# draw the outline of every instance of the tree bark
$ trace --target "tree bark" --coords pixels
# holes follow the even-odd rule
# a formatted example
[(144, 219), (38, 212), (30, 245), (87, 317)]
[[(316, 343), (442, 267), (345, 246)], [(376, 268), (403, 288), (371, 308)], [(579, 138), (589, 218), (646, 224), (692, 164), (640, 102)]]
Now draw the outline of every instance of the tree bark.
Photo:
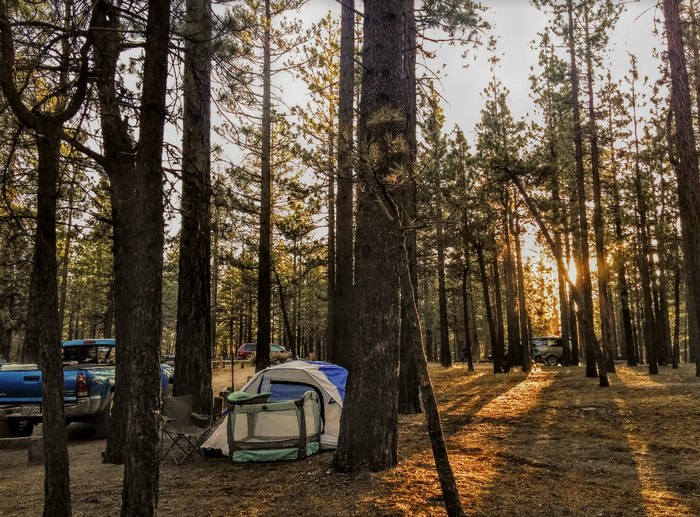
[(263, 65), (262, 131), (261, 168), (261, 197), (259, 227), (258, 293), (257, 324), (257, 342), (255, 362), (256, 373), (270, 366), (271, 313), (271, 270), (272, 266), (271, 245), (272, 229), (271, 212), (271, 61), (270, 41), (271, 37), (271, 15), (270, 0), (264, 1)]
[(674, 326), (673, 341), (672, 364), (672, 369), (678, 369), (680, 360), (680, 328), (681, 324), (680, 311), (681, 311), (680, 304), (680, 295), (681, 273), (680, 265), (678, 265), (675, 270), (674, 281)]
[(131, 181), (135, 175), (134, 146), (130, 136), (128, 121), (121, 116), (116, 88), (116, 66), (119, 56), (119, 30), (121, 25), (118, 10), (105, 0), (96, 4), (97, 29), (94, 41), (93, 56), (95, 64), (104, 156), (102, 165), (111, 183), (111, 198), (113, 233), (113, 261), (115, 320), (115, 337), (119, 347), (115, 378), (115, 385), (121, 385), (115, 392), (112, 409), (110, 427), (103, 461), (107, 463), (122, 464), (124, 460), (129, 393), (132, 385), (129, 381), (129, 354), (128, 343), (133, 341), (129, 309), (136, 296), (137, 281), (130, 263), (136, 252), (138, 235), (132, 230), (135, 226), (134, 214), (128, 204), (132, 191)]
[(477, 252), (477, 257), (479, 266), (482, 285), (485, 309), (487, 319), (494, 373), (502, 373), (502, 362), (503, 360), (501, 351), (497, 345), (497, 340), (496, 331), (490, 299), (488, 280), (482, 242), (473, 244)]
[(585, 7), (584, 26), (586, 41), (586, 57), (588, 96), (589, 135), (591, 158), (591, 173), (594, 205), (593, 216), (597, 269), (599, 310), (600, 314), (602, 344), (606, 353), (606, 369), (611, 372), (615, 372), (614, 353), (616, 342), (612, 307), (608, 290), (608, 276), (607, 259), (605, 247), (605, 224), (603, 215), (602, 194), (600, 175), (600, 152), (598, 144), (598, 133), (596, 121), (596, 112), (594, 100), (593, 63), (589, 25), (588, 8)]
[[(68, 275), (70, 260), (71, 240), (71, 236), (73, 224), (74, 194), (74, 183), (69, 187), (68, 202), (68, 220), (66, 224), (65, 239), (63, 250), (63, 255), (61, 271), (60, 297), (59, 300), (59, 329), (61, 335), (63, 333), (68, 286)], [(75, 176), (70, 180), (75, 183)]]
[[(326, 332), (327, 338), (326, 347), (328, 351), (328, 358), (334, 354), (335, 344), (335, 333), (334, 326), (336, 319), (336, 311), (335, 307), (336, 297), (336, 260), (335, 209), (336, 205), (335, 190), (335, 175), (329, 171), (327, 181), (327, 205), (328, 209), (327, 230), (327, 323), (328, 327)], [(329, 135), (329, 140), (333, 140), (332, 129)], [(332, 156), (329, 151), (329, 163), (332, 163)]]
[[(572, 361), (571, 338), (572, 335), (569, 314), (569, 302), (566, 282), (563, 272), (559, 266), (559, 260), (555, 259), (557, 263), (557, 281), (559, 297), (559, 309), (562, 343), (562, 362), (564, 366), (571, 366)], [(566, 209), (561, 207), (559, 176), (558, 170), (554, 169), (552, 180), (552, 199), (555, 205), (555, 221), (561, 230), (555, 232), (554, 238), (555, 248), (553, 252), (558, 258), (563, 259), (564, 247), (562, 241), (562, 236), (568, 243), (568, 230), (565, 221), (567, 220)], [(553, 145), (550, 144), (550, 154), (553, 164), (555, 159)]]
[(334, 320), (332, 324), (334, 344), (330, 360), (349, 369), (351, 363), (352, 349), (352, 322), (351, 318), (353, 302), (353, 195), (354, 191), (353, 164), (353, 124), (354, 114), (353, 110), (354, 90), (354, 0), (344, 0), (342, 4), (341, 24), (340, 75), (338, 118), (338, 141), (337, 154), (338, 172), (336, 210), (336, 272)]
[(192, 395), (193, 411), (203, 414), (209, 414), (213, 406), (211, 360), (213, 356), (211, 346), (211, 214), (210, 206), (211, 190), (210, 152), (211, 0), (186, 0), (184, 76), (183, 91), (184, 95), (183, 114), (181, 227), (178, 278), (178, 293), (175, 376), (177, 382), (174, 387), (174, 395)]
[[(21, 126), (34, 132), (38, 153), (37, 176), (37, 214), (29, 292), (25, 341), (20, 360), (38, 362), (42, 375), (42, 404), (45, 466), (44, 485), (44, 516), (71, 516), (71, 497), (63, 399), (63, 375), (61, 351), (61, 332), (59, 319), (56, 244), (56, 213), (60, 159), (60, 136), (64, 124), (76, 114), (82, 105), (87, 90), (89, 43), (92, 32), (93, 16), (87, 31), (87, 39), (80, 51), (74, 89), (71, 97), (66, 94), (68, 87), (68, 68), (61, 73), (60, 88), (49, 97), (56, 108), (54, 112), (46, 111), (46, 105), (37, 105), (28, 110), (22, 99), (22, 92), (15, 86), (15, 47), (12, 24), (9, 20), (5, 0), (0, 0), (0, 85), (4, 99)], [(65, 66), (70, 64), (68, 45), (63, 45)], [(70, 15), (67, 8), (63, 20), (66, 24), (66, 30), (70, 32)]]
[(525, 291), (522, 252), (520, 240), (520, 233), (521, 229), (517, 214), (515, 215), (515, 227), (513, 233), (515, 242), (517, 265), (518, 296), (520, 320), (520, 325), (522, 360), (522, 372), (530, 372), (531, 368), (531, 338), (528, 326), (528, 318), (525, 299)]
[(506, 349), (505, 348), (503, 327), (504, 328), (501, 291), (500, 278), (497, 253), (495, 253), (491, 263), (492, 265), (493, 280), (494, 286), (496, 335), (498, 352), (501, 359), (501, 367), (503, 372), (508, 372), (510, 368), (509, 362), (505, 356)]
[(439, 170), (441, 165), (436, 162), (437, 174), (436, 216), (437, 218), (437, 257), (438, 289), (439, 311), (440, 335), (440, 364), (444, 367), (451, 367), (452, 363), (449, 340), (445, 270), (445, 247), (444, 236), (441, 185)]
[(516, 302), (518, 295), (511, 240), (511, 227), (512, 209), (509, 189), (504, 189), (504, 219), (503, 223), (504, 229), (505, 248), (504, 267), (506, 307), (506, 324), (508, 339), (508, 367), (514, 366), (522, 364), (521, 344), (520, 337), (520, 331), (516, 307)]
[[(633, 367), (637, 365), (634, 348), (634, 344), (632, 324), (632, 316), (629, 299), (629, 291), (625, 259), (622, 253), (618, 252), (615, 258), (617, 273), (617, 287), (620, 306), (621, 330), (624, 354), (627, 361), (627, 366)], [(619, 188), (616, 171), (611, 174), (611, 181), (613, 200), (613, 214), (615, 230), (615, 239), (618, 245), (623, 242), (622, 217)], [(613, 134), (612, 110), (610, 110), (608, 120), (608, 128), (611, 135)], [(611, 154), (611, 163), (616, 163), (616, 158), (615, 147), (611, 144), (609, 151)]]
[[(414, 360), (419, 377), (421, 392), (432, 449), (436, 467), (448, 516), (453, 517), (460, 517), (465, 515), (449, 458), (442, 430), (438, 406), (429, 373), (423, 345), (419, 340), (414, 350)], [(408, 316), (410, 326), (413, 334), (421, 336), (422, 334), (416, 300), (410, 295), (416, 291), (409, 285), (408, 296), (402, 295), (402, 304), (407, 309), (403, 312)], [(410, 284), (410, 269), (408, 265), (408, 252), (404, 250), (401, 272), (401, 281), (402, 285)]]
[[(590, 270), (590, 255), (588, 241), (589, 229), (586, 211), (586, 200), (585, 177), (583, 162), (583, 148), (581, 122), (579, 102), (579, 86), (578, 67), (576, 55), (574, 29), (573, 0), (567, 0), (568, 22), (568, 41), (571, 69), (571, 76), (573, 124), (573, 131), (575, 150), (576, 180), (578, 219), (578, 239), (580, 251), (580, 258), (577, 264), (577, 282), (581, 292), (583, 305), (579, 306), (579, 312), (583, 313), (589, 322), (593, 322), (593, 313), (592, 290)], [(595, 354), (595, 348), (588, 335), (584, 335), (584, 346), (586, 353), (586, 377), (597, 377)]]
[(637, 134), (636, 97), (635, 93), (636, 59), (632, 57), (633, 75), (631, 89), (635, 159), (634, 167), (635, 173), (635, 187), (638, 213), (637, 228), (639, 247), (637, 257), (641, 286), (643, 310), (643, 319), (642, 323), (644, 340), (646, 346), (649, 374), (658, 374), (656, 334), (656, 321), (653, 307), (651, 279), (652, 260), (648, 230), (646, 197), (643, 190), (642, 175), (640, 164), (639, 140)]
[(134, 178), (119, 178), (130, 183), (132, 194), (129, 203), (133, 212), (135, 227), (129, 230), (140, 237), (129, 265), (133, 269), (137, 296), (131, 300), (130, 325), (133, 330), (127, 342), (121, 342), (120, 346), (128, 351), (129, 392), (125, 463), (122, 497), (122, 516), (152, 516), (157, 514), (159, 476), (160, 472), (159, 441), (160, 375), (162, 275), (164, 238), (162, 158), (168, 61), (170, 2), (166, 0), (149, 0), (147, 20), (140, 121), (140, 137), (135, 159)]
[[(365, 2), (362, 89), (360, 108), (358, 143), (359, 153), (355, 259), (356, 266), (354, 328), (352, 373), (349, 378), (338, 444), (334, 459), (335, 468), (340, 471), (382, 470), (393, 467), (397, 461), (398, 384), (400, 317), (400, 267), (404, 263), (400, 213), (395, 208), (396, 182), (391, 175), (407, 161), (406, 127), (402, 86), (402, 62), (403, 0), (369, 0)], [(401, 150), (397, 150), (392, 143), (402, 141)]]
[[(688, 323), (696, 325), (695, 336), (699, 334), (697, 326), (700, 322), (700, 179), (698, 175), (697, 151), (692, 124), (692, 114), (685, 54), (684, 50), (679, 0), (664, 0), (663, 5), (671, 80), (671, 101), (676, 127), (675, 141), (678, 158), (675, 168), (678, 184), (679, 207), (688, 290), (692, 301), (691, 308), (695, 313)], [(695, 349), (696, 376), (700, 377), (700, 353)]]
[(39, 365), (42, 372), (42, 408), (43, 439), (45, 462), (44, 487), (44, 516), (71, 515), (71, 498), (67, 438), (64, 415), (63, 386), (63, 374), (57, 301), (56, 222), (56, 208), (60, 142), (58, 138), (58, 126), (39, 124), (37, 128), (38, 168), (37, 221), (28, 313), (28, 323), (25, 340), (39, 345)]
[[(417, 242), (415, 226), (417, 217), (417, 188), (415, 178), (415, 164), (417, 153), (416, 130), (416, 28), (414, 0), (405, 0), (403, 18), (403, 63), (404, 101), (406, 116), (406, 136), (410, 154), (405, 164), (407, 180), (402, 200), (402, 214), (409, 271), (410, 285), (405, 284), (402, 277), (401, 292), (407, 294), (409, 288), (413, 291), (412, 297), (418, 301), (417, 287), (418, 283)], [(402, 303), (401, 312), (400, 360), (399, 381), (399, 414), (413, 414), (421, 412), (418, 372), (413, 358), (415, 348), (423, 346), (421, 334), (416, 332), (410, 325), (409, 314), (406, 314), (406, 304)]]
[[(473, 359), (472, 344), (469, 313), (469, 291), (468, 282), (469, 268), (466, 264), (462, 270), (462, 296), (463, 308), (464, 330), (465, 339), (464, 342), (464, 346), (466, 354), (467, 369), (470, 373), (474, 371), (474, 364)], [(465, 261), (468, 265), (468, 257), (466, 256), (467, 246), (465, 245)]]

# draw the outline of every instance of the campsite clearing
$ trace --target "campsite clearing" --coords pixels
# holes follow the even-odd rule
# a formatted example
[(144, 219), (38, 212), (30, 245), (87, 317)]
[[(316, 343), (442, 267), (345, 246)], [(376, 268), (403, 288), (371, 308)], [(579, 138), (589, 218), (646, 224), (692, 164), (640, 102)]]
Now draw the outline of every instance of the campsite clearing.
[[(431, 366), (450, 455), (467, 514), (495, 516), (700, 516), (700, 379), (694, 377), (694, 367), (683, 365), (679, 371), (663, 367), (659, 376), (648, 377), (645, 367), (621, 368), (611, 376), (611, 388), (598, 388), (596, 379), (585, 379), (584, 368), (544, 368), (527, 376), (518, 371), (495, 376), (485, 365), (468, 375), (462, 367), (447, 369)], [(207, 460), (197, 457), (180, 466), (165, 462), (161, 471), (160, 516), (266, 516), (271, 515), (320, 516), (432, 516), (445, 515), (423, 415), (400, 416), (399, 466), (392, 471), (351, 476), (332, 471), (332, 452), (323, 452), (300, 461), (232, 465), (226, 460)], [(102, 464), (99, 457), (105, 441), (90, 437), (88, 427), (71, 423), (69, 444), (74, 516), (119, 515), (122, 467)], [(0, 450), (0, 516), (33, 516), (41, 513), (43, 494), (43, 467), (27, 465), (26, 450)], [(224, 389), (230, 382), (230, 370), (215, 371), (215, 390)], [(235, 370), (237, 388), (253, 373), (249, 368)]]

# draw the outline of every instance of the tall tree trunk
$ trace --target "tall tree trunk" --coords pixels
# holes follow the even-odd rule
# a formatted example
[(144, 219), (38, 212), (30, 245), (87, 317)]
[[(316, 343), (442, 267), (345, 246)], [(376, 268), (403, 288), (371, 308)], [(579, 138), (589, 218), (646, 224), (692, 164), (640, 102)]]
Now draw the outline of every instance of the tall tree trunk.
[(294, 339), (290, 342), (292, 357), (299, 357), (298, 343), (299, 344), (301, 335), (299, 323), (299, 315), (300, 305), (299, 301), (300, 297), (300, 289), (298, 275), (298, 255), (296, 239), (294, 243), (293, 262), (293, 276), (294, 280), (293, 284), (294, 288), (292, 299), (292, 309), (291, 324), (294, 335)]
[[(671, 337), (668, 297), (667, 279), (666, 274), (667, 266), (666, 249), (660, 249), (657, 253), (659, 257), (658, 262), (658, 270), (655, 285), (655, 298), (658, 298), (658, 306), (656, 310), (656, 318), (659, 336), (659, 347), (657, 351), (658, 355), (657, 359), (660, 365), (668, 365), (672, 360)], [(662, 230), (658, 227), (656, 231), (658, 241), (669, 243), (667, 239), (662, 239)], [(663, 207), (662, 212), (661, 216), (663, 216)]]
[[(442, 203), (442, 196), (440, 192), (441, 184), (438, 173), (436, 208), (437, 224), (437, 252), (438, 258), (437, 262), (438, 284), (439, 315), (440, 331), (440, 362), (443, 367), (451, 367), (452, 361), (449, 343), (449, 335), (447, 309), (446, 280), (445, 277), (445, 250)], [(441, 166), (436, 164), (438, 168)]]
[(63, 333), (68, 286), (68, 275), (70, 259), (71, 240), (71, 236), (73, 224), (74, 194), (74, 188), (75, 176), (71, 179), (72, 183), (69, 188), (68, 201), (68, 220), (66, 226), (65, 242), (64, 242), (62, 266), (61, 271), (60, 297), (59, 306), (59, 336)]
[(135, 151), (130, 135), (129, 121), (121, 117), (118, 95), (116, 89), (116, 65), (119, 58), (119, 32), (121, 25), (118, 11), (107, 1), (97, 3), (97, 22), (100, 30), (96, 31), (93, 53), (97, 75), (98, 95), (104, 155), (103, 167), (111, 183), (111, 196), (113, 235), (113, 260), (115, 319), (115, 337), (119, 347), (119, 360), (116, 365), (115, 384), (121, 387), (115, 391), (111, 415), (111, 423), (103, 459), (105, 463), (123, 464), (125, 455), (126, 428), (131, 395), (129, 343), (134, 341), (130, 310), (132, 301), (137, 299), (137, 280), (131, 262), (137, 251), (139, 236), (134, 230), (136, 223), (129, 201), (133, 193), (132, 180), (135, 176), (135, 163), (133, 159), (124, 159), (125, 156), (133, 156)]
[(258, 293), (257, 326), (257, 342), (255, 362), (256, 373), (268, 367), (270, 359), (271, 320), (271, 270), (272, 266), (271, 245), (272, 228), (271, 215), (271, 52), (270, 48), (271, 40), (271, 15), (270, 0), (265, 0), (264, 5), (265, 13), (264, 20), (263, 49), (263, 79), (261, 155), (261, 197), (259, 227)]
[(296, 345), (292, 324), (288, 314), (285, 291), (285, 288), (282, 284), (279, 275), (275, 269), (275, 274), (279, 287), (280, 307), (283, 319), (284, 330), (287, 341), (287, 348), (291, 350), (293, 356), (295, 355)]
[(406, 127), (402, 87), (403, 73), (402, 64), (403, 0), (367, 0), (364, 5), (364, 32), (362, 90), (360, 108), (358, 142), (359, 153), (355, 259), (356, 266), (354, 328), (352, 374), (349, 378), (334, 465), (339, 471), (382, 470), (393, 467), (397, 461), (398, 383), (401, 302), (399, 270), (404, 262), (401, 221), (395, 206), (396, 183), (392, 175), (405, 164), (408, 152), (396, 152), (391, 142), (406, 136)]
[[(469, 304), (469, 292), (468, 281), (469, 269), (468, 265), (464, 265), (462, 271), (462, 297), (463, 307), (464, 329), (464, 346), (468, 372), (473, 372), (474, 370), (471, 333), (470, 325)], [(465, 244), (465, 263), (468, 264), (467, 247)]]
[[(423, 344), (418, 342), (414, 350), (414, 360), (419, 377), (421, 392), (432, 449), (436, 467), (448, 516), (453, 517), (460, 517), (465, 515), (449, 458), (443, 434), (437, 402), (428, 370)], [(408, 296), (402, 296), (402, 304), (407, 308), (403, 311), (408, 317), (413, 335), (422, 335), (416, 300), (410, 295), (416, 291), (409, 285)], [(402, 285), (410, 284), (410, 270), (408, 266), (409, 258), (405, 249), (402, 260), (403, 266), (400, 273)]]
[(528, 372), (531, 370), (531, 338), (528, 326), (528, 318), (525, 297), (524, 275), (523, 268), (522, 252), (520, 240), (521, 229), (518, 217), (516, 212), (514, 222), (515, 226), (513, 233), (515, 242), (517, 266), (518, 296), (520, 322), (520, 326), (522, 358), (522, 372)]
[(504, 229), (505, 248), (504, 267), (506, 306), (506, 324), (508, 339), (508, 367), (522, 365), (522, 359), (520, 341), (520, 332), (516, 307), (517, 291), (515, 269), (513, 261), (513, 255), (511, 241), (510, 223), (512, 215), (512, 208), (511, 201), (508, 189), (504, 189), (504, 204), (505, 208), (503, 225)]
[[(615, 259), (617, 271), (617, 286), (620, 305), (621, 333), (624, 354), (627, 361), (627, 366), (633, 367), (637, 365), (634, 350), (634, 343), (632, 325), (632, 316), (629, 299), (629, 291), (625, 259), (624, 255), (619, 251)], [(617, 171), (613, 170), (611, 177), (611, 188), (613, 199), (613, 214), (615, 230), (615, 238), (618, 248), (624, 240), (622, 225), (622, 216), (619, 187), (617, 180)], [(611, 155), (611, 163), (616, 164), (616, 152), (613, 139), (611, 143), (609, 151)], [(613, 130), (612, 110), (609, 110), (608, 121), (608, 130), (612, 136)]]
[[(579, 366), (580, 362), (580, 329), (575, 308), (575, 302), (571, 288), (569, 287), (568, 305), (569, 323), (571, 342), (571, 366)], [(577, 231), (570, 234), (571, 240), (568, 234), (565, 243), (565, 248), (566, 264), (570, 264), (573, 258), (575, 264), (578, 264), (578, 258), (580, 254), (574, 252), (577, 240)], [(564, 220), (569, 222), (571, 228), (575, 228), (576, 215), (573, 209)], [(570, 199), (569, 203), (573, 206), (573, 201)]]
[(680, 328), (681, 324), (680, 311), (680, 295), (681, 273), (680, 263), (675, 269), (674, 282), (674, 327), (673, 342), (672, 365), (673, 369), (679, 369), (680, 353)]
[(211, 362), (213, 358), (211, 346), (211, 212), (210, 208), (211, 190), (210, 150), (211, 0), (186, 0), (184, 80), (181, 225), (178, 279), (178, 293), (175, 376), (174, 395), (192, 395), (193, 411), (208, 415), (213, 407)]
[[(87, 32), (89, 40), (80, 48), (79, 61), (72, 95), (68, 98), (67, 68), (60, 78), (61, 83), (53, 95), (45, 97), (56, 107), (53, 113), (47, 111), (47, 105), (27, 108), (22, 98), (22, 92), (16, 88), (15, 51), (13, 24), (9, 21), (5, 0), (0, 0), (0, 86), (5, 102), (17, 119), (21, 127), (32, 130), (35, 137), (38, 157), (37, 172), (37, 213), (27, 314), (27, 325), (21, 361), (37, 361), (42, 373), (42, 402), (45, 466), (44, 473), (44, 516), (71, 516), (71, 496), (63, 401), (63, 374), (60, 339), (61, 333), (59, 317), (56, 246), (56, 212), (58, 192), (58, 177), (60, 162), (60, 136), (64, 124), (77, 113), (83, 102), (87, 89), (89, 47), (93, 18)], [(71, 30), (71, 8), (67, 6), (64, 15), (67, 32)], [(63, 45), (63, 65), (69, 64), (70, 45)]]
[[(593, 313), (592, 290), (590, 268), (590, 256), (588, 242), (589, 231), (586, 210), (586, 200), (585, 177), (583, 162), (583, 147), (580, 110), (579, 103), (579, 82), (575, 43), (574, 29), (573, 0), (567, 0), (568, 22), (568, 43), (570, 56), (573, 122), (573, 133), (575, 149), (576, 183), (578, 218), (578, 239), (580, 258), (577, 264), (577, 283), (581, 292), (583, 305), (579, 307), (579, 312), (583, 314), (588, 321), (593, 322)], [(595, 377), (600, 373), (596, 371), (595, 347), (588, 335), (584, 334), (584, 348), (586, 352), (586, 377)], [(594, 333), (594, 328), (589, 330)]]
[[(336, 257), (335, 210), (336, 206), (335, 189), (335, 176), (333, 172), (329, 170), (327, 181), (327, 205), (328, 209), (327, 230), (327, 328), (326, 334), (327, 338), (326, 348), (328, 352), (328, 357), (334, 356), (335, 342), (335, 331), (333, 327), (336, 320), (336, 310), (335, 306), (336, 298)], [(330, 143), (328, 161), (332, 164), (332, 145)], [(328, 137), (332, 141), (332, 129)]]
[(483, 243), (479, 242), (473, 244), (477, 252), (477, 256), (482, 284), (484, 303), (488, 326), (491, 352), (493, 363), (494, 373), (502, 373), (502, 364), (503, 360), (502, 353), (502, 348), (498, 348), (496, 332), (489, 292), (488, 279), (483, 248)]
[(160, 370), (162, 279), (164, 238), (162, 158), (168, 61), (170, 2), (166, 0), (149, 0), (144, 61), (140, 135), (136, 156), (135, 177), (131, 179), (132, 194), (130, 201), (136, 225), (130, 231), (139, 235), (139, 242), (129, 264), (135, 271), (137, 297), (131, 301), (132, 341), (120, 345), (128, 350), (129, 368), (129, 381), (132, 385), (129, 391), (125, 465), (122, 496), (122, 517), (157, 515), (159, 478), (160, 470), (159, 444)]
[(112, 338), (113, 336), (114, 305), (115, 289), (113, 271), (112, 271), (108, 279), (108, 291), (105, 310), (103, 318), (103, 336), (106, 338)]
[(636, 58), (632, 57), (632, 64), (633, 68), (631, 90), (635, 160), (634, 166), (635, 174), (635, 187), (638, 213), (637, 230), (639, 242), (638, 265), (641, 284), (643, 309), (643, 329), (644, 341), (646, 346), (649, 374), (658, 374), (656, 331), (656, 327), (651, 288), (651, 276), (652, 260), (648, 230), (646, 197), (643, 189), (642, 174), (640, 163), (639, 141), (637, 127), (635, 84), (636, 74)]
[(495, 252), (491, 265), (492, 265), (492, 273), (494, 285), (495, 310), (496, 326), (496, 334), (497, 346), (501, 359), (501, 365), (503, 372), (508, 372), (510, 369), (510, 364), (505, 355), (506, 351), (504, 340), (504, 325), (502, 307), (502, 301), (500, 279), (498, 264), (498, 256)]
[[(671, 101), (676, 127), (675, 141), (678, 158), (675, 168), (678, 184), (679, 208), (689, 296), (692, 300), (691, 308), (695, 312), (694, 317), (689, 318), (689, 322), (696, 326), (695, 336), (698, 336), (697, 326), (700, 322), (700, 179), (698, 175), (697, 151), (692, 125), (692, 114), (685, 55), (684, 51), (681, 21), (679, 11), (680, 0), (664, 0), (663, 5), (671, 78)], [(700, 377), (700, 353), (697, 342), (694, 342), (695, 348), (696, 376)]]
[[(692, 66), (695, 82), (695, 99), (696, 105), (700, 106), (700, 35), (698, 29), (698, 24), (696, 6), (696, 0), (690, 0), (688, 4), (687, 9), (690, 19), (691, 42), (688, 46), (692, 53)], [(700, 118), (697, 119), (698, 126), (697, 130), (700, 130)]]
[[(215, 355), (217, 336), (217, 316), (219, 308), (219, 226), (219, 216), (217, 207), (215, 206), (210, 208), (211, 232), (211, 242), (210, 244), (211, 262), (210, 309), (210, 338), (211, 358)], [(231, 355), (235, 355), (235, 349), (231, 349)], [(213, 198), (210, 195), (210, 204)]]
[(351, 318), (353, 302), (353, 194), (354, 190), (353, 165), (353, 135), (354, 51), (355, 42), (354, 33), (354, 0), (344, 0), (342, 4), (341, 22), (340, 75), (338, 118), (338, 136), (337, 159), (338, 172), (336, 210), (336, 262), (335, 305), (334, 318), (332, 323), (333, 339), (331, 362), (350, 368), (352, 353), (352, 322)]
[(469, 306), (470, 326), (472, 334), (472, 341), (477, 360), (480, 360), (482, 356), (481, 351), (479, 340), (479, 336), (477, 331), (476, 318), (475, 316), (476, 312), (474, 298), (470, 292), (469, 297)]
[[(468, 210), (466, 207), (462, 209), (462, 249), (463, 258), (462, 277), (462, 294), (465, 342), (464, 343), (468, 371), (474, 372), (473, 353), (472, 330), (470, 319), (469, 273), (470, 271), (470, 260), (469, 215)], [(466, 164), (463, 162), (461, 172), (459, 178), (461, 191), (466, 193), (467, 185), (467, 175)]]
[[(571, 330), (569, 314), (569, 303), (566, 282), (563, 272), (559, 266), (559, 260), (555, 259), (557, 262), (557, 280), (559, 299), (559, 309), (562, 343), (562, 362), (564, 366), (570, 366), (572, 362), (571, 337), (572, 333)], [(561, 204), (559, 178), (559, 173), (556, 169), (553, 174), (552, 183), (552, 199), (555, 204), (555, 221), (561, 230), (555, 232), (554, 238), (555, 246), (553, 253), (562, 260), (563, 258), (563, 249), (562, 236), (568, 241), (568, 232), (566, 222), (567, 217), (566, 210)], [(553, 146), (552, 145), (550, 155), (554, 158)]]
[(596, 120), (596, 111), (594, 99), (593, 65), (588, 7), (585, 7), (584, 26), (586, 42), (586, 58), (588, 97), (589, 134), (591, 158), (591, 171), (594, 207), (593, 214), (593, 226), (595, 238), (600, 319), (601, 323), (602, 344), (606, 353), (606, 369), (610, 372), (615, 372), (615, 363), (614, 363), (616, 344), (613, 310), (608, 291), (608, 276), (607, 259), (605, 247), (605, 224), (603, 216), (602, 193), (600, 174), (600, 152), (598, 144), (598, 134)]
[(37, 129), (38, 167), (37, 221), (27, 317), (28, 321), (25, 337), (26, 343), (36, 343), (39, 348), (39, 365), (42, 372), (42, 415), (45, 463), (44, 486), (44, 516), (71, 515), (71, 498), (68, 455), (64, 414), (63, 387), (63, 375), (57, 300), (56, 221), (56, 211), (59, 159), (58, 127), (39, 125)]
[[(405, 0), (403, 16), (403, 62), (404, 102), (406, 117), (406, 132), (410, 155), (406, 162), (407, 187), (402, 200), (402, 214), (409, 271), (410, 286), (405, 284), (402, 277), (401, 293), (412, 291), (412, 298), (418, 301), (417, 247), (415, 225), (417, 214), (417, 189), (414, 177), (415, 162), (417, 153), (416, 132), (416, 28), (414, 0)], [(399, 378), (399, 414), (412, 414), (421, 412), (418, 372), (414, 359), (415, 347), (423, 347), (420, 330), (416, 331), (410, 324), (410, 315), (406, 313), (406, 304), (402, 302), (401, 313), (400, 363)]]

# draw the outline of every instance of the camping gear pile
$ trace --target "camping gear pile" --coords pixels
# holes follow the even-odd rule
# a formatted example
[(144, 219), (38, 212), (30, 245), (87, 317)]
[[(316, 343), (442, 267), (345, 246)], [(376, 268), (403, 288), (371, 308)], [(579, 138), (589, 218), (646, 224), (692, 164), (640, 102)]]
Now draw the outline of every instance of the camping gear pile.
[(319, 451), (337, 448), (337, 444), (347, 376), (345, 368), (330, 363), (315, 361), (290, 361), (261, 371), (251, 378), (239, 392), (231, 393), (228, 398), (231, 409), (221, 424), (201, 446), (207, 456), (228, 456), (233, 462), (266, 461), (302, 458)]

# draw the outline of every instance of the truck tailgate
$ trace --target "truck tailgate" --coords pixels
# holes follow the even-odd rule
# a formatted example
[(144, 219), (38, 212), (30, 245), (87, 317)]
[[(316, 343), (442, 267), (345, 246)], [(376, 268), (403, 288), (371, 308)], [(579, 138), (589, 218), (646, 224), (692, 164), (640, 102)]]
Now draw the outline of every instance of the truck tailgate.
[[(9, 370), (6, 365), (0, 371), (0, 404), (40, 404), (42, 399), (42, 372), (38, 369), (16, 369), (12, 366)], [(76, 397), (75, 389), (77, 370), (71, 371), (64, 371), (64, 398), (66, 402), (75, 401)]]

